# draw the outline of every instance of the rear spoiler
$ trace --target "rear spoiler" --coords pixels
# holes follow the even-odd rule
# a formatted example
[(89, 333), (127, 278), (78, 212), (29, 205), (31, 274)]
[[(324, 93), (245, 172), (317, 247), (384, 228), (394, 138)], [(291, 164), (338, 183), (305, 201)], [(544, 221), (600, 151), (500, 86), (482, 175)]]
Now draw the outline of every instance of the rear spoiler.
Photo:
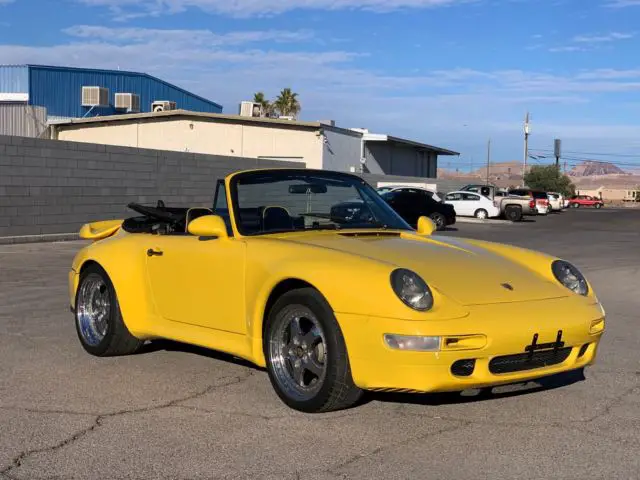
[(80, 238), (95, 241), (103, 239), (113, 235), (119, 230), (124, 220), (120, 219), (116, 220), (109, 220), (93, 222), (85, 224), (80, 228), (79, 234)]

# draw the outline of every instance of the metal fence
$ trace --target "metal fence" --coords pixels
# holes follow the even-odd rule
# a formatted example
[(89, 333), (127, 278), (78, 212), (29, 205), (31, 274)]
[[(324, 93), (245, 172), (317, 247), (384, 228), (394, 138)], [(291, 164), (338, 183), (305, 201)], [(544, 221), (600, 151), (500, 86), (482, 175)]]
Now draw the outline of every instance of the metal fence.
[(0, 135), (16, 136), (38, 138), (45, 138), (48, 136), (47, 115), (46, 108), (42, 107), (16, 103), (0, 104)]

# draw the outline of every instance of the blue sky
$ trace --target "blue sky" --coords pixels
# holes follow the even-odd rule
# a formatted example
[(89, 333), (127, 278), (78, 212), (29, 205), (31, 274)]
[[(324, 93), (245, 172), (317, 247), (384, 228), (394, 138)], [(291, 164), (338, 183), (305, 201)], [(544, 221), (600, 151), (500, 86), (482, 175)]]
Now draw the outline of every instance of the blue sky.
[(461, 158), (442, 162), (442, 166), (465, 167), (485, 162), (487, 138), (491, 138), (493, 161), (522, 160), (522, 120), (527, 109), (531, 112), (531, 149), (553, 149), (553, 138), (561, 138), (566, 151), (622, 154), (618, 156), (572, 155), (576, 158), (599, 158), (630, 164), (640, 143), (640, 0), (54, 0), (0, 0), (0, 63), (31, 63), (128, 69), (149, 72), (223, 104), (225, 112), (237, 113), (237, 103), (261, 89), (271, 98), (288, 85), (300, 94), (303, 120), (335, 119), (341, 127), (363, 127), (461, 151)]

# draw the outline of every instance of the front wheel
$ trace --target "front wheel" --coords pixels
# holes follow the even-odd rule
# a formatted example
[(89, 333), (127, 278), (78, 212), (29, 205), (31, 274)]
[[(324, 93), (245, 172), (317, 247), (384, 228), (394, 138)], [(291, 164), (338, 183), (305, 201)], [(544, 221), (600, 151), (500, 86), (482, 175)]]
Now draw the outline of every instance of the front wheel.
[(82, 347), (90, 354), (101, 357), (124, 355), (135, 353), (144, 343), (131, 334), (124, 323), (115, 290), (107, 273), (100, 266), (93, 264), (82, 271), (76, 295), (75, 320), (76, 331)]
[(436, 226), (437, 231), (438, 230), (443, 230), (446, 226), (446, 220), (443, 214), (437, 212), (430, 215), (431, 220), (433, 221)]
[(313, 288), (303, 288), (288, 292), (279, 298), (269, 312), (263, 343), (269, 377), (273, 387), (283, 402), (293, 409), (308, 413), (328, 412), (350, 407), (360, 399), (362, 392), (353, 382), (345, 342), (338, 324), (326, 300)]

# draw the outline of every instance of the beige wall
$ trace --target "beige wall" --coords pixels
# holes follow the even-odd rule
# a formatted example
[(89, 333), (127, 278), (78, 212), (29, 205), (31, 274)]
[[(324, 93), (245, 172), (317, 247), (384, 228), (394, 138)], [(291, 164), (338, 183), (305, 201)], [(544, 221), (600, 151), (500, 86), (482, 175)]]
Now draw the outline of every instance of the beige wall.
[(263, 158), (305, 162), (308, 168), (322, 168), (322, 154), (323, 148), (322, 137), (316, 135), (315, 131), (230, 124), (186, 119), (173, 119), (124, 123), (112, 123), (97, 125), (85, 124), (68, 127), (59, 127), (57, 139), (62, 140), (176, 151), (258, 158)]
[(618, 189), (604, 188), (603, 187), (596, 189), (580, 189), (575, 191), (579, 195), (587, 195), (595, 197), (601, 198), (606, 201), (609, 200), (609, 201), (632, 200), (634, 196), (635, 189), (631, 188), (627, 189)]

